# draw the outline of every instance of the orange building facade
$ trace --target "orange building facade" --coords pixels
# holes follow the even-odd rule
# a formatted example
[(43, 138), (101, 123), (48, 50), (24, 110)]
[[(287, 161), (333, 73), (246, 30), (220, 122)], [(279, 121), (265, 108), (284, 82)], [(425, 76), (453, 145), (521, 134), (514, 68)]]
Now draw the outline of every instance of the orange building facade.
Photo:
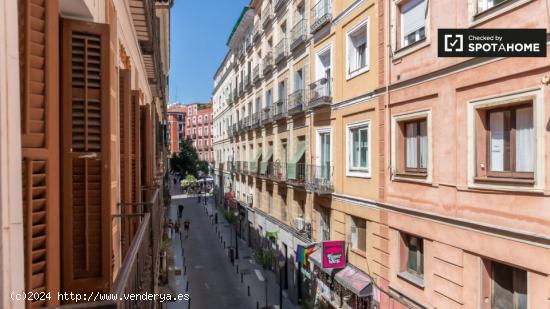
[(175, 103), (168, 107), (169, 138), (170, 155), (178, 154), (182, 142), (187, 139), (191, 140), (198, 154), (200, 160), (214, 162), (213, 151), (213, 135), (212, 126), (213, 128), (212, 107), (210, 103), (203, 103), (183, 104)]

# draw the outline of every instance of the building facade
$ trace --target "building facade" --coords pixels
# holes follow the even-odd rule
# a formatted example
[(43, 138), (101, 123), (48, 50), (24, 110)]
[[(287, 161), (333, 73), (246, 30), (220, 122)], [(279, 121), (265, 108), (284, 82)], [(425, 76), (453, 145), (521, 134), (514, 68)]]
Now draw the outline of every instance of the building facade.
[[(253, 1), (243, 11), (228, 41), (229, 52), (215, 77), (214, 98), (216, 180), (219, 203), (235, 204), (244, 215), (238, 229), (253, 248), (272, 248), (284, 259), (283, 284), (292, 301), (323, 303), (336, 307), (425, 308), (536, 308), (549, 306), (550, 269), (545, 261), (550, 260), (549, 183), (546, 173), (548, 161), (548, 69), (544, 58), (503, 58), (493, 59), (437, 58), (437, 33), (438, 28), (547, 28), (550, 23), (545, 10), (547, 1), (455, 1), (450, 5), (457, 10), (448, 10), (449, 3), (423, 0), (383, 1), (269, 1)], [(346, 267), (336, 272), (322, 268), (319, 249), (311, 255), (309, 268), (294, 262), (297, 245), (318, 245), (328, 241), (345, 241), (347, 260)]]
[(173, 155), (179, 153), (180, 146), (183, 141), (187, 139), (191, 140), (197, 151), (200, 160), (213, 162), (213, 123), (212, 104), (208, 103), (203, 103), (183, 104), (175, 103), (168, 106), (169, 135), (170, 153)]
[[(0, 269), (2, 276), (1, 308), (25, 308), (61, 306), (75, 301), (59, 298), (57, 293), (128, 292), (154, 292), (158, 282), (159, 266), (160, 228), (166, 195), (164, 181), (167, 165), (167, 148), (165, 137), (169, 48), (170, 0), (145, 1), (102, 0), (46, 1), (0, 1), (1, 52), (0, 81), (2, 91), (0, 107), (0, 156), (2, 165), (0, 186), (2, 229)], [(43, 293), (47, 297), (13, 297), (24, 292)], [(138, 264), (137, 251), (141, 270), (137, 271)]]

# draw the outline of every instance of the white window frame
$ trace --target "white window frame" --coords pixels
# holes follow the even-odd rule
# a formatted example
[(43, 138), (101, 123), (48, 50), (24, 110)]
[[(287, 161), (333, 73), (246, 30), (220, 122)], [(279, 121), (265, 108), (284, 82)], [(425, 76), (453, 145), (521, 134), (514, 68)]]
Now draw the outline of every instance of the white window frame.
[[(322, 66), (320, 59), (320, 56), (328, 51), (329, 53), (330, 62), (331, 80), (333, 79), (334, 73), (333, 65), (334, 63), (332, 44), (328, 44), (328, 45), (319, 50), (316, 54), (315, 59), (315, 79), (316, 81), (322, 78), (323, 78), (320, 74), (320, 69)], [(324, 71), (323, 74), (324, 76)], [(331, 82), (333, 81), (328, 81)]]
[[(428, 183), (432, 183), (433, 167), (432, 133), (432, 110), (431, 109), (427, 109), (416, 111), (409, 111), (392, 115), (391, 128), (391, 181), (400, 180), (404, 180), (413, 182)], [(397, 151), (398, 147), (397, 142), (398, 124), (401, 122), (419, 119), (422, 119), (425, 118), (427, 122), (428, 153), (427, 168), (426, 167), (427, 176), (424, 178), (417, 178), (402, 176), (398, 176), (397, 163), (397, 158), (398, 156)]]
[[(359, 122), (351, 123), (346, 126), (346, 176), (351, 177), (371, 178), (372, 172), (372, 130), (371, 119)], [(367, 151), (368, 167), (366, 168), (353, 168), (351, 163), (352, 159), (353, 146), (352, 143), (353, 142), (352, 135), (352, 130), (358, 129), (365, 127), (368, 129), (368, 153)]]
[[(355, 251), (359, 251), (365, 253), (366, 253), (368, 248), (368, 221), (367, 219), (351, 215), (349, 216), (350, 228), (350, 241), (351, 249)], [(361, 250), (358, 246), (358, 235), (357, 226), (355, 220), (356, 219), (357, 219), (365, 221), (365, 251)], [(353, 232), (353, 228), (355, 228), (355, 233)]]
[(333, 146), (334, 142), (333, 138), (332, 129), (331, 127), (323, 127), (325, 128), (320, 128), (316, 129), (316, 143), (315, 164), (318, 165), (320, 164), (321, 154), (321, 134), (328, 133), (329, 133), (331, 142), (330, 145), (330, 157), (331, 155), (330, 165), (332, 168), (333, 164), (333, 157), (334, 159), (333, 150)]
[[(467, 105), (467, 127), (468, 147), (467, 151), (468, 165), (468, 186), (471, 188), (477, 188), (506, 191), (521, 192), (532, 192), (543, 193), (545, 181), (545, 134), (546, 126), (544, 108), (544, 90), (541, 88), (531, 88), (512, 92), (506, 93), (470, 100)], [(478, 109), (489, 108), (495, 108), (525, 101), (531, 101), (533, 105), (533, 127), (535, 143), (534, 178), (535, 184), (531, 186), (518, 186), (514, 184), (495, 183), (497, 184), (487, 183), (475, 182), (477, 158), (476, 151), (476, 138), (477, 134), (475, 126)]]
[[(370, 20), (368, 17), (350, 30), (346, 32), (346, 80), (349, 80), (370, 70), (370, 40), (371, 39), (369, 34), (370, 30)], [(351, 45), (351, 41), (350, 37), (354, 32), (358, 31), (361, 27), (366, 27), (366, 48), (365, 46), (366, 53), (365, 57), (366, 65), (362, 68), (353, 72), (350, 72), (350, 61), (349, 57)]]

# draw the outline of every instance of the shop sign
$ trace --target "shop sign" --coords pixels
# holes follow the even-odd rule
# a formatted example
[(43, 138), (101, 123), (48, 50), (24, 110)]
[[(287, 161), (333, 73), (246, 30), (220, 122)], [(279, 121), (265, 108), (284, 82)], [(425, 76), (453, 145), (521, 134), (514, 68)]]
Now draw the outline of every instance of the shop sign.
[(322, 243), (323, 252), (322, 250), (323, 263), (323, 267), (327, 269), (336, 268), (343, 268), (346, 266), (345, 251), (345, 241), (326, 241)]

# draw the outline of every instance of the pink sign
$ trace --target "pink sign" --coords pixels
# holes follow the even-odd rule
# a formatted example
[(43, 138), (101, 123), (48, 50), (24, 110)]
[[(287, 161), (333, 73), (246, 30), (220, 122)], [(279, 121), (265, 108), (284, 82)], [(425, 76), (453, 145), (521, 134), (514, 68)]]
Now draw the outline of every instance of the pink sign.
[(324, 241), (323, 244), (323, 267), (328, 269), (329, 268), (344, 268), (346, 264), (345, 253), (345, 245), (344, 241)]

